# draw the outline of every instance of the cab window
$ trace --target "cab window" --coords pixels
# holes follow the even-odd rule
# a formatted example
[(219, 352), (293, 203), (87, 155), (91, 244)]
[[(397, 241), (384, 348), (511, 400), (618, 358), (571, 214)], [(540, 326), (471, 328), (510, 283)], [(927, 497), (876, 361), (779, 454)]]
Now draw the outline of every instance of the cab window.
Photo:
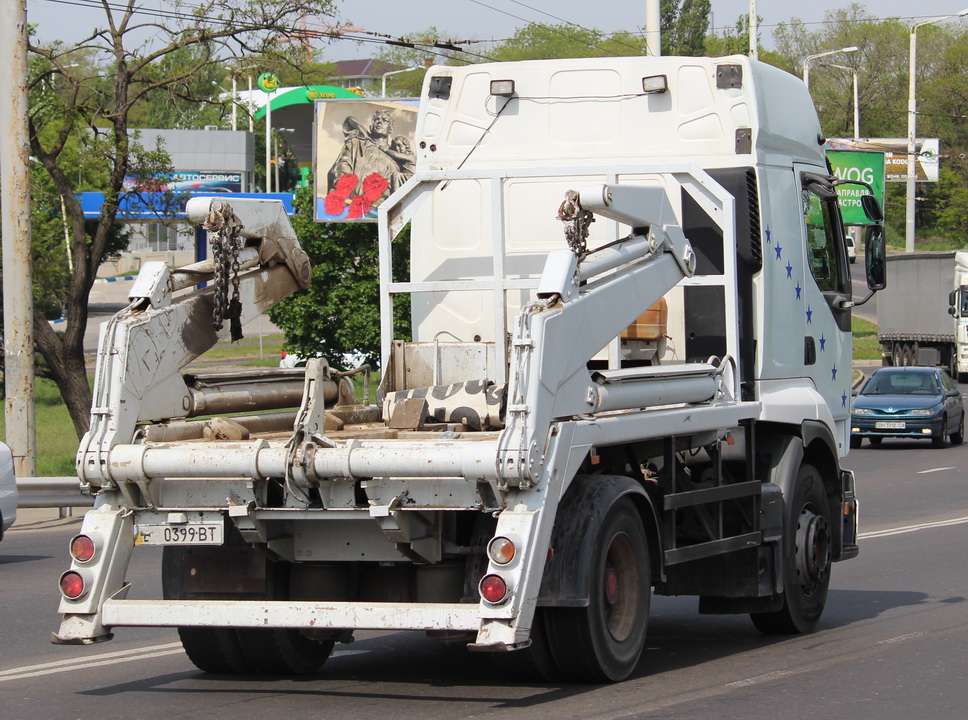
[(808, 262), (812, 274), (820, 290), (824, 292), (849, 293), (849, 277), (846, 265), (846, 252), (835, 192), (815, 182), (806, 185), (803, 191), (803, 212), (806, 231)]

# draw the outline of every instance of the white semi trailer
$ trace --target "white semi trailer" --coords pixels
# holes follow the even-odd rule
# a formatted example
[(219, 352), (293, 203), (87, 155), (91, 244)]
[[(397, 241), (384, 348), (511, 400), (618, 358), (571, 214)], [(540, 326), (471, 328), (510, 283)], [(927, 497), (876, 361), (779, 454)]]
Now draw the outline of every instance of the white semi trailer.
[(963, 381), (968, 379), (968, 251), (920, 252), (889, 256), (887, 260), (888, 271), (892, 279), (890, 287), (878, 297), (878, 339), (881, 344), (883, 365), (940, 365), (947, 369), (952, 378)]
[[(267, 202), (192, 200), (188, 212), (207, 227), (220, 251), (215, 267), (145, 268), (132, 291), (132, 305), (103, 328), (91, 425), (77, 456), (78, 474), (98, 497), (71, 546), (71, 567), (61, 578), (59, 643), (93, 644), (125, 626), (176, 627), (191, 661), (211, 672), (311, 672), (357, 630), (421, 630), (489, 652), (519, 676), (612, 682), (629, 676), (642, 655), (652, 594), (698, 596), (700, 613), (747, 613), (763, 633), (794, 633), (814, 630), (825, 607), (832, 563), (857, 555), (857, 503), (852, 472), (840, 466), (847, 451), (851, 373), (850, 278), (840, 214), (812, 102), (798, 78), (746, 58), (662, 57), (563, 60), (432, 68), (426, 76), (416, 134), (418, 172), (380, 207), (383, 375), (378, 404), (357, 401), (345, 376), (314, 358), (305, 371), (209, 376), (180, 370), (227, 333), (211, 325), (246, 320), (309, 281), (309, 267), (284, 215)], [(144, 545), (164, 545), (163, 598), (129, 600), (126, 570)], [(868, 286), (883, 287), (883, 236), (874, 224), (867, 239)], [(403, 227), (411, 226), (411, 271), (405, 280), (390, 265), (391, 245)], [(413, 338), (395, 338), (392, 305), (404, 293), (412, 300)], [(182, 297), (171, 292), (214, 278), (214, 287)]]

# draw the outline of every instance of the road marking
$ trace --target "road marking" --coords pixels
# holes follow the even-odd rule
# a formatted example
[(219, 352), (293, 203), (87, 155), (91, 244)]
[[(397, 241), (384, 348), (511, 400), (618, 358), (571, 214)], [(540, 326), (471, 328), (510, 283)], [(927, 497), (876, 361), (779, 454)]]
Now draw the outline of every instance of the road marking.
[(771, 681), (793, 675), (794, 671), (774, 671), (762, 675), (756, 676), (733, 682), (727, 683), (725, 687), (746, 687)]
[(917, 474), (927, 474), (937, 472), (957, 469), (953, 466), (949, 466), (947, 467), (933, 468), (928, 470), (918, 471)]
[(968, 523), (968, 517), (963, 517), (942, 521), (927, 523), (864, 533), (860, 533), (858, 537), (861, 539), (868, 539), (898, 535), (928, 529), (959, 525)]
[(69, 671), (82, 670), (102, 666), (181, 653), (183, 650), (180, 642), (146, 647), (98, 655), (88, 659), (71, 658), (59, 661), (12, 669), (0, 672), (0, 683), (10, 680), (23, 679)]
[(916, 639), (925, 635), (928, 633), (921, 631), (911, 633), (886, 639), (878, 642), (877, 645), (884, 645), (897, 643), (912, 639)]
[[(58, 661), (0, 671), (0, 683), (11, 680), (24, 679), (70, 671), (78, 671), (96, 667), (183, 653), (182, 643), (178, 642), (164, 644), (102, 654), (87, 659), (71, 658)], [(330, 657), (343, 657), (368, 653), (368, 650), (348, 650), (334, 651)]]

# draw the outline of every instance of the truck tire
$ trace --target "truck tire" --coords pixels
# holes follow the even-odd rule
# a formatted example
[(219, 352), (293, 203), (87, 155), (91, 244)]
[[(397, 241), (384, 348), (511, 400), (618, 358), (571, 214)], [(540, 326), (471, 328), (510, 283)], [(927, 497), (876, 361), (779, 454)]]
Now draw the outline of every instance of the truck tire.
[(562, 678), (551, 651), (546, 630), (546, 608), (536, 608), (530, 636), (531, 645), (526, 649), (509, 652), (491, 653), (491, 657), (499, 672), (508, 679), (517, 682), (555, 682)]
[(313, 673), (327, 660), (335, 644), (333, 640), (317, 641), (306, 637), (297, 629), (260, 629), (242, 628), (237, 631), (243, 653), (256, 672), (269, 675), (296, 675)]
[[(237, 632), (244, 655), (256, 672), (269, 675), (297, 675), (313, 673), (327, 661), (335, 645), (334, 639), (318, 640), (306, 636), (299, 629), (283, 628), (239, 628)], [(272, 600), (289, 600), (289, 564), (283, 561), (272, 561), (269, 566), (270, 579), (268, 596)]]
[(800, 466), (793, 493), (787, 508), (793, 542), (784, 551), (784, 594), (782, 607), (779, 611), (750, 614), (756, 628), (767, 634), (794, 634), (811, 632), (816, 626), (824, 610), (830, 579), (831, 555), (831, 515), (820, 474), (814, 466), (805, 463)]
[(901, 364), (906, 367), (910, 366), (914, 364), (912, 360), (911, 348), (909, 344), (904, 344), (902, 348), (901, 355), (902, 357)]
[(199, 669), (205, 672), (215, 674), (250, 674), (255, 670), (245, 657), (238, 636), (233, 628), (224, 628), (178, 627), (178, 634), (186, 654), (192, 663)]
[[(186, 654), (194, 665), (202, 671), (217, 674), (250, 674), (253, 670), (243, 653), (234, 628), (178, 627), (177, 631)], [(182, 584), (189, 548), (174, 546), (167, 546), (163, 549), (162, 560), (162, 576), (163, 598), (176, 600), (191, 599), (184, 589)]]
[(587, 539), (591, 544), (590, 595), (587, 607), (568, 608), (546, 607), (548, 639), (555, 662), (566, 680), (580, 682), (613, 682), (626, 679), (636, 667), (644, 645), (651, 597), (650, 563), (646, 534), (636, 507), (630, 497), (619, 497), (607, 510), (603, 520)]
[(898, 367), (902, 366), (903, 364), (902, 347), (900, 343), (895, 342), (893, 344), (891, 356), (893, 366)]

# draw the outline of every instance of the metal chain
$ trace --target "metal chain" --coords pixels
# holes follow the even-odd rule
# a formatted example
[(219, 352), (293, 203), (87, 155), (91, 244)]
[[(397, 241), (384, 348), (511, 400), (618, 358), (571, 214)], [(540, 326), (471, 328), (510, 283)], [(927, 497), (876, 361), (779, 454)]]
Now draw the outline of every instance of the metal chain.
[[(241, 305), (239, 297), (239, 254), (242, 248), (240, 233), (243, 226), (228, 204), (222, 201), (213, 201), (204, 224), (209, 233), (213, 251), (214, 276), (213, 319), (213, 327), (219, 331), (223, 326), (225, 318), (236, 319), (241, 312)], [(234, 303), (229, 303), (229, 289), (230, 277), (234, 290)]]
[(567, 243), (575, 255), (582, 257), (587, 251), (587, 241), (590, 224), (595, 221), (593, 213), (582, 208), (579, 195), (575, 190), (568, 190), (565, 194), (565, 199), (560, 206), (557, 215), (558, 219), (565, 223), (564, 232)]

